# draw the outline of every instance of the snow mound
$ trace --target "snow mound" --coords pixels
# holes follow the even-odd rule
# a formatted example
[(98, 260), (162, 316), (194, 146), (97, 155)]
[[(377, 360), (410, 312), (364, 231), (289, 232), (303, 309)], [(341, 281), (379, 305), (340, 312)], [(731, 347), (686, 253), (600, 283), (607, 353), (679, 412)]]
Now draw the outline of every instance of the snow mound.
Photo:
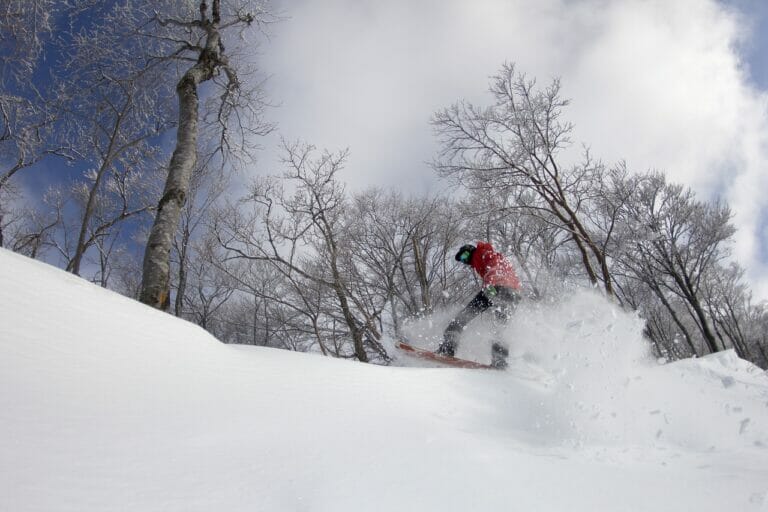
[(648, 358), (637, 320), (592, 294), (578, 295), (554, 305), (532, 307), (505, 331), (516, 359), (553, 377), (546, 386), (530, 375), (472, 370), (381, 367), (271, 349), (222, 345), (198, 327), (149, 308), (46, 265), (0, 249), (0, 511), (168, 511), (527, 510), (558, 511), (633, 510), (761, 511), (768, 507), (768, 388), (765, 375), (730, 353), (661, 366)]

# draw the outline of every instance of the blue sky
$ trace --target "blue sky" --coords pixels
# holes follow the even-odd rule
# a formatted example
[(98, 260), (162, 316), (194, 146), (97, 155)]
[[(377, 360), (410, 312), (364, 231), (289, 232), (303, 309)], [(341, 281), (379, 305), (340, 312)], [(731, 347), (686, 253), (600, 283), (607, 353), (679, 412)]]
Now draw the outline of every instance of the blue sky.
[(758, 86), (764, 89), (768, 88), (768, 3), (764, 0), (726, 0), (725, 4), (730, 5), (742, 12), (752, 26), (750, 36), (743, 49), (743, 53), (745, 60), (748, 65), (751, 77)]

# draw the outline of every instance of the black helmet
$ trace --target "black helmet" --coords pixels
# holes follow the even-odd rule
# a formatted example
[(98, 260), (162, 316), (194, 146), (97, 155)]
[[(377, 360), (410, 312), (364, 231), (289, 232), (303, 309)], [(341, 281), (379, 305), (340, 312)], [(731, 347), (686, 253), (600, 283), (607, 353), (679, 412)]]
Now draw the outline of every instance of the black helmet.
[(455, 256), (455, 260), (462, 263), (466, 264), (470, 264), (471, 257), (476, 248), (470, 244), (466, 244), (461, 247)]

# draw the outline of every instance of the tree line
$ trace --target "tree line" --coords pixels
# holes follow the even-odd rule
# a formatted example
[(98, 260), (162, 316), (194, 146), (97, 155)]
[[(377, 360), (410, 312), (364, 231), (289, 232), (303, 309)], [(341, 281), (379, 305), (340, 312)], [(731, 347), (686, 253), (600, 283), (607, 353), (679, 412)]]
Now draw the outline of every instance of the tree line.
[[(8, 0), (0, 10), (0, 246), (56, 264), (77, 275), (201, 325), (224, 342), (273, 346), (383, 364), (391, 360), (384, 339), (400, 335), (406, 322), (460, 302), (477, 286), (458, 270), (452, 256), (458, 246), (477, 239), (490, 240), (516, 264), (529, 301), (548, 301), (563, 293), (563, 284), (591, 287), (645, 319), (645, 333), (658, 356), (674, 360), (733, 348), (743, 358), (768, 368), (768, 308), (753, 301), (742, 267), (729, 254), (735, 230), (727, 203), (699, 199), (689, 188), (668, 181), (663, 173), (631, 170), (622, 162), (606, 164), (586, 150), (575, 157), (567, 107), (558, 79), (544, 86), (505, 63), (490, 83), (491, 100), (487, 106), (460, 101), (435, 113), (431, 121), (442, 148), (432, 164), (437, 174), (457, 185), (453, 194), (415, 196), (392, 190), (347, 191), (339, 174), (348, 160), (348, 151), (323, 150), (301, 141), (282, 141), (282, 175), (258, 177), (245, 187), (232, 187), (255, 162), (261, 137), (276, 128), (266, 120), (267, 102), (253, 54), (265, 27), (279, 18), (254, 0), (146, 0), (59, 2), (52, 0)], [(39, 173), (42, 166), (56, 169), (60, 179), (40, 190), (24, 190), (24, 173)]]

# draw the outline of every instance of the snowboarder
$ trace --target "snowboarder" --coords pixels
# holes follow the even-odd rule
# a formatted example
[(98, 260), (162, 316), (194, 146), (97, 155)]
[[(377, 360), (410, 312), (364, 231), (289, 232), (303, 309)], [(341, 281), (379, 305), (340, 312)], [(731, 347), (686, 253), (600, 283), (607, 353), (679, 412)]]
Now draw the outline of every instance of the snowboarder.
[[(501, 254), (495, 251), (490, 243), (478, 242), (476, 247), (469, 244), (462, 246), (455, 256), (456, 261), (471, 266), (482, 277), (483, 288), (458, 314), (449, 324), (444, 332), (444, 339), (435, 353), (454, 357), (461, 333), (471, 321), (481, 313), (493, 307), (496, 321), (500, 324), (504, 324), (520, 298), (520, 282), (510, 262)], [(507, 368), (508, 349), (500, 338), (500, 328), (497, 326), (492, 347), (492, 366), (499, 369)]]

